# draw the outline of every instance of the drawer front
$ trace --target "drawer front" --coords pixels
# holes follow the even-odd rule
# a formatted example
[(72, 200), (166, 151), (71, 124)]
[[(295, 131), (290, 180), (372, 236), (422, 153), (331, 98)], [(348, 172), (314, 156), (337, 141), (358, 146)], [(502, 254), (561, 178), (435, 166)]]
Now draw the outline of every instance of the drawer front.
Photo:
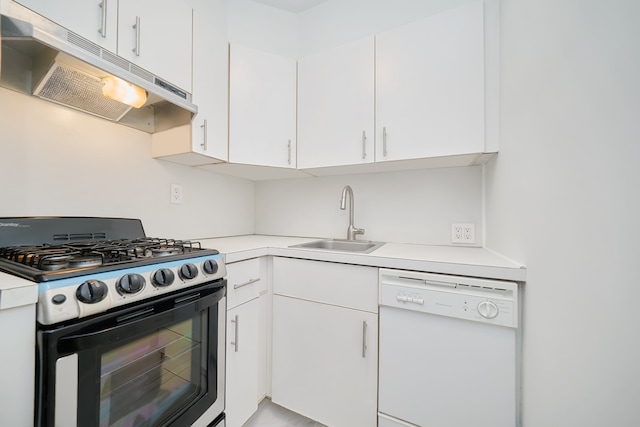
[(377, 267), (372, 267), (317, 261), (275, 257), (273, 267), (273, 290), (274, 294), (298, 298), (376, 313), (378, 312), (378, 271)]
[(226, 265), (227, 269), (227, 308), (230, 309), (258, 297), (261, 289), (265, 288), (264, 279), (260, 274), (260, 258), (252, 259)]

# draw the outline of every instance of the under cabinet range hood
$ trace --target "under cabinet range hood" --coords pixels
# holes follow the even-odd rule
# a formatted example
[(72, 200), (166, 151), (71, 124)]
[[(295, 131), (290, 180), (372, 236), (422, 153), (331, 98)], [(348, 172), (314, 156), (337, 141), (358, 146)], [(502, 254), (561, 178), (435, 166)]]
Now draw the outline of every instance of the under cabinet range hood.
[[(60, 26), (11, 0), (0, 0), (0, 86), (13, 90), (35, 96), (93, 115), (150, 133), (161, 131), (190, 123), (198, 108), (191, 101), (190, 94), (92, 42)], [(148, 97), (141, 107), (137, 108), (107, 97), (102, 93), (106, 82), (114, 77), (124, 80)]]

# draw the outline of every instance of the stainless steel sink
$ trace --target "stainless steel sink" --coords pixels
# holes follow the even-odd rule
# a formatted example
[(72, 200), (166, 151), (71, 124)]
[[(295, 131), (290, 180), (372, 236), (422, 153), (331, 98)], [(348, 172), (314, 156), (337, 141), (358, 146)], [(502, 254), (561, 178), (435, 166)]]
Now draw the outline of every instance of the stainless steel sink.
[(356, 253), (365, 254), (369, 253), (385, 244), (382, 242), (362, 241), (354, 240), (332, 239), (325, 239), (291, 246), (291, 248), (300, 248), (317, 249), (331, 251)]

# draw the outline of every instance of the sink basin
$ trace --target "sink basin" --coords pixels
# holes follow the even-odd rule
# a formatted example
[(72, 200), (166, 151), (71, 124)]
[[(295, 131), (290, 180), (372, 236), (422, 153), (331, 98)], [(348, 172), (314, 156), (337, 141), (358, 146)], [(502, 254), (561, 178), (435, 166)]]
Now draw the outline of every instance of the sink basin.
[(381, 242), (334, 239), (325, 239), (306, 243), (289, 246), (293, 248), (301, 248), (316, 249), (332, 251), (358, 253), (365, 254), (369, 253), (385, 244)]

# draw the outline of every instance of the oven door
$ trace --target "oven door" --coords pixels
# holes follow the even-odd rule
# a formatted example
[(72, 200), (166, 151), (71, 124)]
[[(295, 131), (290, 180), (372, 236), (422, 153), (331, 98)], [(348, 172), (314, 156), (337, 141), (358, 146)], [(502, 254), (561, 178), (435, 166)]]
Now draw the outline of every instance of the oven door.
[[(190, 426), (197, 420), (204, 425), (223, 425), (224, 421), (212, 422), (223, 418), (224, 402), (225, 289), (226, 279), (201, 285), (181, 292), (138, 304), (133, 307), (99, 315), (68, 325), (48, 328), (40, 327), (38, 331), (38, 372), (36, 385), (38, 401), (35, 425), (63, 427), (108, 426), (121, 427)], [(203, 420), (205, 412), (210, 419)]]

